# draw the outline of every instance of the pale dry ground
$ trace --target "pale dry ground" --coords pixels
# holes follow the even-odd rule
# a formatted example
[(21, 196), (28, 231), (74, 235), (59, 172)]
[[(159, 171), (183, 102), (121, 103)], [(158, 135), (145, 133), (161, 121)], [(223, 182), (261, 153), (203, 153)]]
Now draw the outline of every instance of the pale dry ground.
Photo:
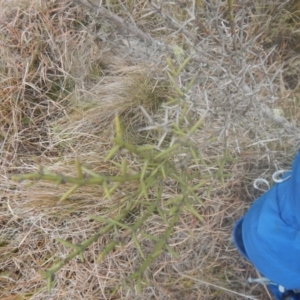
[[(0, 106), (0, 183), (0, 299), (239, 299), (271, 299), (264, 287), (248, 284), (246, 278), (258, 276), (252, 266), (239, 256), (233, 245), (231, 231), (234, 223), (246, 210), (259, 193), (252, 188), (252, 181), (259, 176), (269, 180), (275, 169), (288, 168), (299, 144), (299, 92), (294, 74), (298, 69), (296, 52), (286, 56), (287, 41), (274, 42), (269, 27), (273, 25), (271, 11), (278, 18), (285, 6), (279, 1), (263, 11), (261, 1), (237, 2), (234, 9), (236, 26), (234, 39), (226, 15), (227, 4), (219, 1), (183, 1), (167, 2), (163, 5), (159, 1), (133, 0), (125, 3), (117, 1), (103, 1), (103, 7), (127, 21), (129, 34), (110, 18), (73, 1), (29, 1), (0, 2)], [(101, 186), (83, 187), (62, 204), (56, 204), (66, 187), (40, 182), (30, 186), (25, 183), (17, 184), (11, 180), (11, 175), (35, 172), (39, 164), (54, 172), (74, 175), (74, 161), (77, 156), (86, 167), (98, 172), (113, 174), (118, 170), (103, 159), (113, 144), (114, 128), (113, 120), (116, 113), (121, 116), (126, 128), (126, 138), (134, 144), (160, 144), (161, 149), (169, 143), (168, 127), (176, 116), (176, 107), (163, 105), (175, 93), (167, 77), (168, 66), (165, 59), (170, 58), (177, 67), (190, 55), (190, 61), (182, 72), (177, 84), (184, 87), (193, 77), (196, 82), (185, 97), (194, 120), (204, 118), (201, 127), (192, 137), (203, 158), (203, 164), (193, 165), (186, 157), (180, 163), (188, 164), (190, 172), (199, 171), (201, 178), (195, 178), (195, 183), (205, 182), (197, 192), (200, 202), (193, 205), (205, 222), (201, 223), (188, 211), (182, 215), (169, 242), (180, 255), (178, 260), (166, 251), (158, 258), (144, 274), (147, 286), (140, 294), (124, 283), (114, 295), (113, 289), (143, 261), (133, 242), (129, 237), (100, 263), (95, 263), (104, 245), (114, 238), (113, 234), (102, 237), (84, 253), (85, 263), (75, 259), (58, 271), (53, 289), (48, 293), (42, 272), (70, 253), (70, 249), (54, 241), (58, 237), (76, 244), (88, 238), (102, 227), (101, 222), (90, 222), (88, 215), (115, 216), (122, 210), (121, 195), (134, 191), (136, 183), (128, 184), (111, 199), (106, 199)], [(143, 229), (158, 237), (165, 226), (156, 213), (143, 224)], [(163, 201), (174, 197), (178, 192), (171, 182), (165, 182)], [(166, 123), (160, 130), (140, 131), (151, 124), (141, 107), (158, 123)], [(153, 247), (152, 241), (138, 235), (142, 249), (147, 254)], [(132, 170), (139, 170), (139, 161), (132, 159), (128, 161)], [(134, 222), (141, 212), (136, 210), (128, 222)]]

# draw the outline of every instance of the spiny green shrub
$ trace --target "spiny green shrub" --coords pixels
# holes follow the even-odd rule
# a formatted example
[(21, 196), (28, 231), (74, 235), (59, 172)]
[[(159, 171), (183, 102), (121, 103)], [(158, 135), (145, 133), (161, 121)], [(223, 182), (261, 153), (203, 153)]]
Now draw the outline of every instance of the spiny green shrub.
[[(176, 96), (171, 98), (163, 107), (166, 111), (165, 117), (162, 123), (153, 120), (142, 107), (142, 109), (148, 120), (149, 126), (140, 130), (158, 130), (161, 135), (158, 145), (135, 145), (128, 142), (123, 138), (124, 129), (118, 115), (115, 118), (115, 132), (114, 145), (104, 159), (115, 166), (113, 175), (103, 175), (86, 168), (78, 160), (76, 161), (77, 177), (68, 176), (52, 173), (40, 166), (38, 172), (13, 177), (18, 181), (28, 180), (33, 181), (44, 180), (59, 184), (69, 184), (73, 186), (60, 198), (59, 203), (68, 199), (79, 188), (86, 185), (102, 185), (106, 198), (110, 199), (119, 189), (133, 181), (137, 183), (132, 191), (123, 195), (119, 202), (119, 213), (112, 218), (92, 215), (88, 218), (101, 223), (101, 229), (95, 234), (79, 244), (73, 244), (68, 241), (57, 238), (56, 240), (71, 249), (71, 253), (62, 260), (44, 272), (50, 290), (55, 281), (55, 274), (72, 259), (78, 256), (83, 262), (84, 258), (83, 252), (101, 237), (105, 235), (112, 235), (117, 231), (117, 235), (105, 245), (98, 259), (98, 263), (118, 246), (133, 240), (139, 253), (141, 260), (139, 267), (127, 278), (123, 279), (125, 284), (135, 284), (140, 291), (147, 284), (142, 276), (146, 270), (156, 258), (166, 251), (176, 258), (179, 258), (175, 250), (167, 243), (181, 215), (187, 212), (192, 213), (200, 222), (204, 221), (193, 205), (202, 205), (196, 190), (206, 184), (206, 179), (200, 176), (199, 165), (205, 164), (192, 139), (193, 134), (201, 127), (203, 119), (198, 117), (193, 111), (192, 104), (188, 99), (187, 94), (193, 85), (193, 81), (179, 85), (179, 76), (189, 62), (187, 58), (177, 69), (169, 59), (169, 71), (168, 75)], [(158, 236), (151, 235), (144, 229), (143, 225), (154, 213), (166, 224), (163, 232)], [(154, 247), (146, 252), (140, 244), (139, 237), (147, 238), (153, 242)], [(128, 166), (127, 159), (128, 155), (134, 157), (139, 167), (138, 171), (133, 170)], [(170, 184), (177, 189), (176, 195), (168, 198), (164, 197)], [(178, 116), (170, 120), (167, 113), (172, 110)], [(136, 218), (131, 218), (132, 214)]]

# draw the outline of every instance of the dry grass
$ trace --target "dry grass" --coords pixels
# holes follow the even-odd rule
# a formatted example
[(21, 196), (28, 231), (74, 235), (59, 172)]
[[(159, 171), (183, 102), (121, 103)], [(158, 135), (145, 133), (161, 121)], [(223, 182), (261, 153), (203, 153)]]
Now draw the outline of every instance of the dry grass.
[[(0, 299), (271, 299), (264, 287), (247, 284), (247, 277), (257, 275), (253, 267), (239, 256), (232, 243), (231, 232), (234, 223), (246, 210), (252, 201), (259, 195), (252, 187), (253, 180), (260, 176), (269, 179), (274, 170), (288, 167), (299, 143), (299, 87), (297, 73), (298, 50), (293, 45), (298, 27), (297, 14), (292, 20), (286, 17), (292, 10), (288, 3), (265, 1), (237, 2), (234, 7), (235, 33), (233, 38), (227, 19), (227, 3), (218, 1), (177, 1), (162, 3), (162, 1), (102, 1), (103, 8), (127, 21), (131, 28), (126, 33), (103, 12), (88, 11), (93, 2), (75, 3), (80, 1), (22, 1), (0, 3), (0, 100), (0, 177)], [(78, 156), (85, 167), (102, 174), (116, 175), (120, 171), (111, 161), (105, 162), (104, 158), (113, 145), (115, 114), (120, 115), (126, 140), (137, 146), (152, 144), (162, 151), (172, 142), (171, 126), (181, 112), (179, 106), (166, 103), (177, 93), (166, 75), (171, 68), (165, 60), (170, 58), (174, 66), (180, 66), (188, 56), (190, 61), (177, 78), (176, 85), (183, 88), (194, 78), (194, 85), (183, 98), (190, 113), (182, 126), (187, 126), (203, 117), (201, 128), (189, 137), (203, 158), (197, 165), (189, 156), (173, 156), (177, 167), (184, 165), (188, 174), (194, 175), (193, 184), (204, 183), (196, 192), (200, 200), (192, 205), (205, 220), (202, 224), (188, 209), (182, 213), (169, 242), (179, 255), (179, 260), (166, 251), (154, 261), (144, 274), (145, 289), (139, 294), (131, 285), (122, 284), (116, 293), (112, 293), (143, 261), (134, 241), (127, 236), (101, 263), (95, 263), (104, 246), (121, 232), (113, 232), (99, 238), (84, 254), (85, 262), (73, 259), (56, 274), (53, 290), (48, 294), (42, 272), (68, 255), (71, 249), (55, 241), (57, 237), (77, 245), (99, 231), (104, 225), (89, 219), (90, 215), (116, 217), (124, 207), (124, 196), (135, 192), (138, 183), (132, 182), (119, 189), (112, 199), (107, 199), (102, 186), (84, 186), (63, 203), (57, 204), (59, 197), (66, 191), (63, 185), (55, 186), (46, 182), (37, 182), (29, 187), (24, 183), (16, 185), (11, 179), (12, 174), (34, 173), (41, 164), (52, 172), (75, 175), (74, 160)], [(156, 212), (142, 224), (142, 230), (159, 238), (167, 225)], [(162, 202), (167, 202), (181, 192), (171, 179), (164, 182)], [(126, 157), (132, 173), (140, 170), (141, 164), (137, 157), (128, 153), (120, 153), (115, 160)], [(137, 233), (141, 247), (146, 254), (152, 252), (154, 241)], [(127, 222), (134, 223), (146, 207), (136, 206)], [(277, 21), (286, 31), (269, 30)], [(291, 41), (280, 39), (289, 29)], [(153, 192), (150, 201), (157, 196)], [(144, 33), (149, 39), (143, 41)]]

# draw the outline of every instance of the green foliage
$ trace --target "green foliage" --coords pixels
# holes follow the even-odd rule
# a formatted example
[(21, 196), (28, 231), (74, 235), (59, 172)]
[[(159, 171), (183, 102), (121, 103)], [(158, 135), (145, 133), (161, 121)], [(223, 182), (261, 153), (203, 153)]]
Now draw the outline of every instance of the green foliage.
[[(127, 142), (123, 137), (124, 130), (118, 114), (115, 118), (115, 132), (114, 145), (104, 159), (109, 161), (119, 169), (118, 174), (110, 176), (102, 175), (84, 167), (78, 160), (76, 161), (77, 177), (67, 176), (60, 174), (54, 174), (41, 167), (37, 173), (15, 176), (14, 180), (20, 181), (25, 180), (44, 180), (59, 184), (71, 184), (72, 186), (61, 198), (59, 202), (65, 201), (79, 188), (86, 185), (102, 185), (105, 196), (109, 199), (113, 197), (119, 188), (132, 182), (136, 182), (135, 189), (131, 192), (123, 196), (121, 208), (119, 214), (111, 218), (94, 215), (90, 215), (90, 219), (99, 222), (103, 225), (100, 231), (81, 243), (76, 245), (61, 239), (55, 239), (60, 243), (72, 250), (67, 257), (44, 272), (50, 290), (54, 283), (55, 274), (72, 259), (78, 256), (82, 262), (84, 258), (83, 252), (92, 244), (97, 241), (100, 237), (115, 232), (122, 232), (122, 238), (118, 237), (107, 243), (98, 258), (98, 263), (102, 260), (119, 245), (125, 242), (129, 236), (134, 242), (142, 260), (141, 264), (127, 279), (126, 283), (136, 284), (139, 291), (145, 285), (143, 274), (155, 259), (166, 250), (177, 259), (178, 255), (168, 242), (181, 215), (188, 212), (192, 214), (202, 223), (202, 218), (193, 205), (201, 203), (197, 195), (197, 190), (207, 182), (201, 178), (199, 171), (191, 171), (189, 163), (198, 166), (203, 160), (191, 137), (201, 126), (203, 119), (198, 119), (193, 115), (185, 95), (191, 88), (194, 82), (187, 82), (185, 86), (179, 86), (179, 77), (190, 60), (186, 59), (180, 66), (176, 67), (168, 59), (169, 71), (169, 78), (177, 96), (172, 98), (164, 107), (175, 106), (180, 115), (176, 120), (167, 122), (167, 131), (172, 137), (170, 145), (162, 149), (156, 145), (144, 145), (138, 146)], [(158, 214), (163, 221), (165, 226), (163, 233), (159, 236), (155, 236), (145, 231), (143, 224), (154, 214)], [(148, 255), (140, 243), (137, 233), (141, 236), (150, 240), (155, 244)], [(168, 187), (167, 183), (177, 187), (177, 194), (170, 199), (164, 199), (163, 195)], [(128, 167), (126, 155), (133, 156), (140, 166), (139, 170), (135, 172)], [(220, 178), (224, 178), (223, 172), (224, 160), (220, 164)], [(133, 221), (128, 221), (130, 215), (134, 215), (136, 211), (140, 212)], [(118, 158), (122, 157), (121, 164)], [(189, 158), (183, 161), (182, 157)]]

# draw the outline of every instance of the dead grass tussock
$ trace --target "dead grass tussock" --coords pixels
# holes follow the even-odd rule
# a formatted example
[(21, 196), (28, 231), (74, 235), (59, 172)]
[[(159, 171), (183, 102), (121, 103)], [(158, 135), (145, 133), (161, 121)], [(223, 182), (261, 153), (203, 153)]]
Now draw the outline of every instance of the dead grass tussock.
[[(77, 150), (83, 144), (86, 152), (88, 144), (96, 143), (111, 145), (111, 141), (114, 135), (113, 121), (116, 114), (120, 115), (123, 126), (126, 134), (131, 135), (137, 144), (142, 143), (139, 139), (144, 139), (143, 135), (138, 133), (138, 129), (146, 123), (141, 113), (141, 105), (151, 114), (155, 113), (170, 94), (168, 82), (159, 82), (154, 80), (154, 75), (151, 71), (151, 65), (147, 69), (143, 66), (131, 67), (119, 65), (119, 61), (112, 63), (112, 68), (118, 67), (117, 71), (112, 70), (110, 74), (102, 78), (98, 83), (93, 86), (81, 101), (90, 102), (90, 107), (84, 113), (80, 112), (81, 118), (77, 117), (78, 113), (77, 109), (73, 114), (68, 115), (68, 119), (62, 120), (62, 125), (57, 125), (61, 127), (61, 133), (55, 132), (56, 138), (70, 132), (73, 136), (70, 140), (79, 144), (74, 146)], [(70, 138), (70, 134), (67, 134), (66, 140)], [(73, 122), (68, 122), (70, 117)], [(95, 145), (91, 145), (93, 149)]]
[[(263, 47), (261, 42), (272, 17), (270, 10), (276, 10), (278, 6), (261, 8), (259, 1), (243, 6), (238, 2), (235, 8), (237, 50), (232, 50), (233, 43), (226, 17), (226, 8), (217, 1), (202, 1), (202, 5), (192, 7), (193, 2), (160, 4), (160, 2), (134, 1), (123, 3), (119, 1), (103, 1), (103, 6), (142, 29), (153, 37), (153, 45), (147, 46), (131, 34), (127, 36), (107, 20), (101, 25), (95, 14), (69, 1), (57, 2), (23, 1), (13, 5), (1, 4), (0, 53), (2, 59), (0, 87), (1, 107), (0, 111), (1, 191), (0, 271), (1, 299), (248, 299), (267, 297), (264, 289), (246, 284), (247, 277), (257, 275), (252, 267), (240, 257), (234, 249), (230, 235), (234, 221), (242, 215), (250, 204), (258, 195), (251, 186), (253, 179), (259, 176), (269, 179), (273, 171), (288, 166), (294, 154), (299, 136), (298, 89), (286, 84), (285, 67), (294, 66), (295, 56), (283, 63), (273, 58), (284, 56), (273, 39), (270, 48)], [(125, 207), (124, 196), (135, 192), (137, 182), (125, 185), (110, 199), (105, 198), (102, 186), (83, 186), (64, 203), (57, 205), (58, 198), (66, 191), (66, 186), (39, 182), (29, 187), (15, 185), (10, 179), (10, 174), (35, 172), (38, 164), (46, 165), (49, 171), (75, 176), (74, 159), (78, 156), (86, 167), (101, 174), (119, 175), (120, 170), (110, 162), (104, 162), (104, 157), (113, 144), (114, 131), (113, 120), (116, 114), (120, 115), (126, 139), (135, 145), (154, 144), (161, 150), (171, 143), (170, 126), (182, 111), (180, 107), (167, 102), (175, 93), (167, 79), (165, 58), (170, 57), (174, 65), (180, 65), (188, 55), (191, 61), (181, 73), (176, 84), (183, 88), (194, 77), (195, 83), (185, 98), (188, 117), (182, 124), (187, 127), (201, 117), (205, 118), (200, 129), (191, 136), (202, 157), (197, 164), (188, 156), (173, 156), (177, 167), (185, 165), (194, 185), (203, 183), (197, 192), (199, 200), (192, 205), (205, 220), (202, 224), (187, 210), (183, 212), (168, 242), (181, 257), (177, 260), (167, 250), (146, 270), (144, 280), (145, 288), (140, 295), (124, 283), (116, 294), (112, 293), (117, 285), (137, 269), (143, 260), (134, 242), (120, 229), (99, 238), (84, 254), (85, 262), (73, 259), (57, 273), (51, 294), (47, 293), (41, 272), (67, 256), (71, 250), (54, 239), (59, 237), (77, 245), (104, 227), (98, 222), (90, 220), (89, 215), (116, 217)], [(154, 213), (142, 226), (137, 236), (144, 253), (151, 253), (155, 243), (142, 232), (160, 237), (167, 226), (158, 213)], [(181, 192), (173, 180), (166, 180), (162, 197), (164, 206)], [(100, 263), (96, 261), (104, 246), (117, 238), (123, 238), (123, 242)], [(125, 156), (132, 173), (137, 172), (141, 167), (136, 156), (122, 151), (115, 159), (118, 163)], [(131, 224), (138, 220), (145, 207), (141, 204), (134, 209), (126, 221)], [(142, 113), (141, 106), (148, 112), (148, 116)], [(152, 127), (157, 130), (141, 130)], [(150, 199), (155, 199), (154, 191)]]

